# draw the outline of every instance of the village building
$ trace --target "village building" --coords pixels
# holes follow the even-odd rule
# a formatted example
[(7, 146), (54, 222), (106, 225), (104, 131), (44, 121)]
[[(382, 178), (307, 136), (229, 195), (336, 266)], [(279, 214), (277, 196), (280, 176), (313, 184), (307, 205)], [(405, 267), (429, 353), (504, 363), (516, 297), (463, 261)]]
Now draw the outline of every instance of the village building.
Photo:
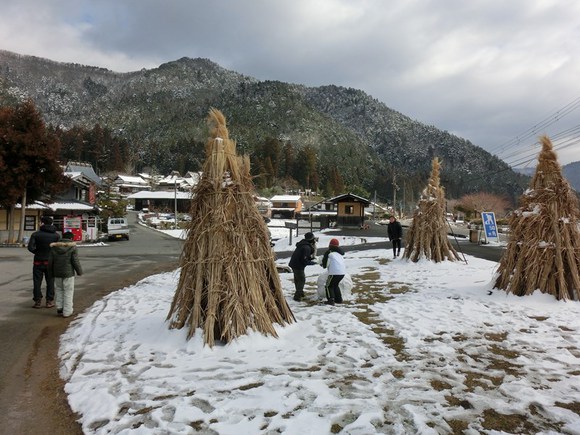
[(148, 181), (139, 176), (131, 176), (119, 174), (113, 181), (113, 186), (118, 189), (118, 193), (122, 196), (126, 196), (136, 192), (152, 189)]
[(336, 205), (336, 226), (343, 228), (349, 227), (364, 228), (366, 224), (365, 221), (365, 207), (370, 206), (370, 201), (366, 199), (351, 193), (347, 193), (330, 199), (328, 201)]
[(145, 191), (137, 192), (127, 196), (127, 199), (134, 202), (134, 208), (137, 211), (152, 212), (173, 213), (176, 209), (178, 213), (186, 213), (189, 211), (191, 200), (191, 192), (174, 191)]
[(275, 195), (269, 200), (272, 204), (271, 209), (272, 216), (276, 218), (280, 218), (295, 219), (302, 210), (303, 204), (301, 196), (297, 195)]

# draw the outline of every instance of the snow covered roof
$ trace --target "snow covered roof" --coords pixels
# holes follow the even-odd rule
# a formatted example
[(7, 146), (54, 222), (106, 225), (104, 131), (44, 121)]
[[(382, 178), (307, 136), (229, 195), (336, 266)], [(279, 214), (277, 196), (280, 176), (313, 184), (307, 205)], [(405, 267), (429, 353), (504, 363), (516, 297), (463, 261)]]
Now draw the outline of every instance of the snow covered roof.
[(127, 199), (181, 199), (191, 199), (191, 192), (171, 191), (141, 191), (127, 196)]
[(87, 210), (87, 211), (96, 209), (95, 207), (89, 204), (85, 204), (76, 202), (56, 202), (52, 203), (47, 203), (46, 206), (54, 211), (61, 210)]
[[(26, 207), (27, 210), (32, 210), (47, 209), (48, 207), (43, 202), (39, 201), (35, 201), (35, 202), (31, 204), (27, 204)], [(22, 209), (22, 204), (18, 203), (14, 205), (16, 209)]]
[(140, 177), (134, 176), (123, 175), (119, 174), (114, 182), (119, 185), (118, 180), (125, 184), (130, 183), (128, 184), (148, 185), (147, 181)]
[(84, 162), (69, 162), (65, 168), (65, 172), (80, 172), (92, 181), (98, 185), (101, 185), (102, 181), (101, 177), (96, 174), (91, 164)]
[(301, 200), (301, 196), (299, 195), (274, 195), (270, 200), (270, 201), (275, 202), (295, 202)]

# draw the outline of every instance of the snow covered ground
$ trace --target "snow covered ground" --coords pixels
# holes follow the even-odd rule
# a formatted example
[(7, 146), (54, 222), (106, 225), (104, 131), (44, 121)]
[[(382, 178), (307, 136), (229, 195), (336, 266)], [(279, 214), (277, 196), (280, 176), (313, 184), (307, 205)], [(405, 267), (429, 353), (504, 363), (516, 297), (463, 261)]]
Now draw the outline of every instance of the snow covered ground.
[[(294, 303), (292, 274), (281, 274), (283, 289), (298, 322), (277, 329), (280, 338), (266, 337), (253, 332), (227, 345), (204, 347), (200, 331), (188, 342), (185, 330), (169, 330), (165, 321), (177, 283), (178, 271), (153, 276), (101, 299), (72, 323), (60, 342), (61, 373), (72, 409), (80, 415), (84, 433), (159, 434), (276, 434), (372, 434), (509, 433), (580, 434), (580, 302), (558, 302), (550, 296), (539, 294), (521, 298), (490, 290), (496, 263), (467, 256), (468, 263), (410, 263), (400, 259), (393, 260), (387, 250), (348, 251), (345, 262), (354, 283), (353, 300), (333, 307), (320, 304), (316, 297), (316, 278), (323, 270), (319, 265), (307, 267), (307, 302)], [(331, 234), (320, 234), (320, 246), (326, 246)], [(361, 243), (357, 238), (342, 239), (343, 245)]]

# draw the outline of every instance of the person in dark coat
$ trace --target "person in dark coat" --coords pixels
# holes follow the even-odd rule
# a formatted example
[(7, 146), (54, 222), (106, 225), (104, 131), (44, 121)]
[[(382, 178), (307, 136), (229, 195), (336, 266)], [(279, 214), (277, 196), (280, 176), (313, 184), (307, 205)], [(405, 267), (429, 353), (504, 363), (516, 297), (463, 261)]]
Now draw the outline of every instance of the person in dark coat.
[(54, 280), (48, 273), (48, 259), (50, 251), (50, 244), (60, 240), (60, 235), (56, 232), (56, 228), (53, 224), (53, 218), (44, 215), (41, 219), (42, 224), (39, 230), (33, 233), (30, 238), (27, 248), (30, 252), (34, 254), (33, 265), (33, 297), (34, 303), (33, 308), (41, 308), (43, 296), (41, 288), (43, 277), (46, 282), (46, 307), (50, 308), (54, 307)]
[(294, 275), (295, 293), (293, 299), (296, 301), (300, 301), (304, 296), (304, 291), (303, 291), (306, 279), (305, 276), (305, 266), (316, 264), (314, 260), (316, 253), (315, 245), (317, 240), (312, 232), (305, 233), (304, 239), (298, 242), (290, 260), (289, 265), (292, 270)]
[(48, 264), (49, 275), (54, 278), (56, 292), (56, 303), (57, 313), (59, 316), (68, 317), (73, 314), (74, 281), (75, 273), (79, 276), (83, 274), (77, 251), (76, 244), (73, 240), (74, 236), (71, 232), (63, 233), (63, 241), (51, 243)]
[(398, 257), (400, 253), (401, 245), (401, 241), (403, 234), (403, 230), (400, 222), (396, 220), (395, 216), (390, 216), (389, 220), (389, 224), (387, 226), (387, 230), (389, 239), (392, 243), (393, 252), (394, 258)]

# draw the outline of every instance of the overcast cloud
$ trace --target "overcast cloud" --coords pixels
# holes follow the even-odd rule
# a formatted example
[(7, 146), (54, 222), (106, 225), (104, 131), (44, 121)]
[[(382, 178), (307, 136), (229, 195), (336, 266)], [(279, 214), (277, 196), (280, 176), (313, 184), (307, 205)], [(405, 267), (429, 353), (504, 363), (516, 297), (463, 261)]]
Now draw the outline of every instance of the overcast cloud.
[(451, 132), (469, 140), (511, 163), (524, 161), (526, 156), (536, 156), (538, 135), (548, 133), (554, 140), (562, 164), (580, 160), (580, 5), (577, 0), (360, 0), (170, 0), (4, 0), (0, 17), (0, 48), (18, 53), (102, 67), (121, 72), (157, 67), (162, 63), (185, 57), (207, 57), (224, 67), (263, 80), (277, 80), (314, 86), (333, 84), (361, 89), (390, 107), (417, 120)]

